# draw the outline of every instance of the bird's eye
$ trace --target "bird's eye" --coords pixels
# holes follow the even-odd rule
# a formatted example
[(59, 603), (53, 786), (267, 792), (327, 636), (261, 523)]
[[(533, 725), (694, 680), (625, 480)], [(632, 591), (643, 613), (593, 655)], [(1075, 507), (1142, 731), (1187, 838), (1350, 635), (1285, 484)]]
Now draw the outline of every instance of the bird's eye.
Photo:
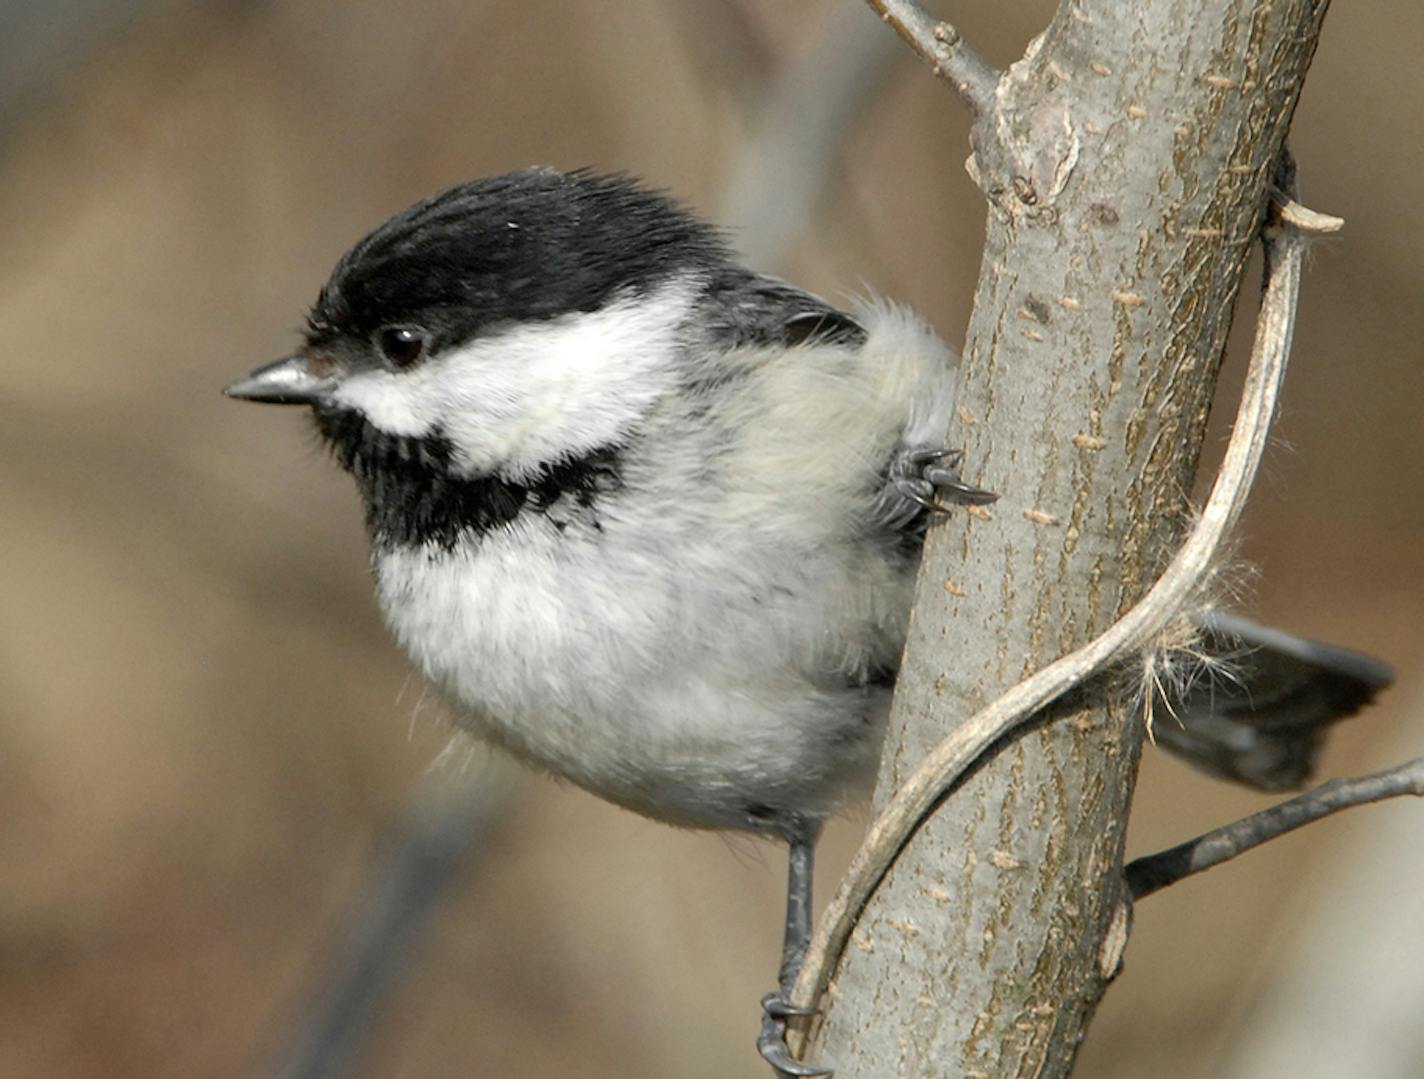
[(408, 368), (419, 360), (424, 353), (426, 342), (425, 333), (417, 327), (385, 327), (379, 331), (376, 337), (376, 344), (383, 357), (396, 370)]

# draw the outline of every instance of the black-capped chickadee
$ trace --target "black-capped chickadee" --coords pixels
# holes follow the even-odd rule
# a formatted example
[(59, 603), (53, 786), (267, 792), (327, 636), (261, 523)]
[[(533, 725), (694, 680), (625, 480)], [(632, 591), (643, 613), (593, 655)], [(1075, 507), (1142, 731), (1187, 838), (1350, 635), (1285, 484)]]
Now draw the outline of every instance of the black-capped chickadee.
[(381, 225), (340, 260), (312, 310), (301, 350), (227, 387), (231, 397), (311, 406), (321, 433), (364, 498), (379, 602), (392, 631), (428, 680), (457, 704), (463, 722), (492, 743), (624, 807), (677, 824), (768, 832), (790, 843), (791, 871), (780, 991), (767, 997), (760, 1051), (777, 1069), (796, 1076), (828, 1073), (790, 1058), (783, 1037), (786, 1000), (809, 936), (812, 845), (822, 821), (873, 775), (904, 634), (923, 533), (933, 511), (995, 497), (959, 479), (959, 456), (945, 449), (957, 358), (914, 313), (879, 301), (845, 312), (780, 280), (741, 268), (718, 233), (666, 198), (621, 177), (538, 169), (472, 182), (415, 205)]

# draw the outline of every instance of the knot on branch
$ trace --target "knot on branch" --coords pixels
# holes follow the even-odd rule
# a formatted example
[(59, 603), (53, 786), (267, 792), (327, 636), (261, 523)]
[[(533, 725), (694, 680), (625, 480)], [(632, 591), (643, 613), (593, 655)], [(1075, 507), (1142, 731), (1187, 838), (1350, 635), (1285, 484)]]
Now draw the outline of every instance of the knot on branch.
[(1082, 134), (1065, 87), (1068, 80), (1056, 65), (1042, 57), (1043, 35), (1031, 40), (1022, 58), (1014, 63), (998, 78), (989, 107), (977, 115), (971, 137), (973, 152), (966, 169), (996, 209), (1012, 217), (1056, 219), (1056, 202), (1070, 181), (1082, 149)]

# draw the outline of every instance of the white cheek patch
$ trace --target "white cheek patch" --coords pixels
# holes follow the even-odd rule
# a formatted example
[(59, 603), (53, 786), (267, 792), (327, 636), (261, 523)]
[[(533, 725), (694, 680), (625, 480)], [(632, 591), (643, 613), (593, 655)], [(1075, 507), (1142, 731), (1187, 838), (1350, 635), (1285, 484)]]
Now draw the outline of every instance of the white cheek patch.
[(345, 380), (334, 396), (341, 403), (361, 410), (374, 425), (391, 434), (420, 436), (438, 429), (451, 443), (456, 462), (471, 473), (500, 468), (517, 476), (549, 461), (593, 450), (618, 440), (674, 383), (680, 330), (692, 306), (698, 282), (681, 278), (650, 294), (618, 300), (604, 309), (511, 328), (435, 357), (405, 373), (365, 372)]
[(673, 383), (680, 328), (688, 317), (696, 283), (682, 279), (648, 295), (620, 300), (599, 311), (566, 316), (546, 322), (513, 327), (491, 338), (479, 340), (436, 361), (448, 403), (442, 422), (460, 463), (474, 472), (500, 465), (516, 474), (537, 468), (542, 463), (595, 449), (619, 439)]
[(337, 403), (359, 411), (380, 430), (393, 435), (422, 436), (431, 433), (439, 421), (438, 395), (427, 381), (420, 378), (423, 372), (419, 370), (401, 374), (378, 370), (361, 372), (343, 379), (333, 396)]

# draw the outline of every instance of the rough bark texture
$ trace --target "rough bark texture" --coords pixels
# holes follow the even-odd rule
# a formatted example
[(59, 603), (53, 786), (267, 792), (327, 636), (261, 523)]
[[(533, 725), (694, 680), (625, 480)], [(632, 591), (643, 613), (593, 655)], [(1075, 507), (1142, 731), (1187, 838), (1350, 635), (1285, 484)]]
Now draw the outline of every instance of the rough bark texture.
[[(973, 171), (991, 201), (986, 244), (961, 381), (962, 412), (948, 444), (967, 448), (967, 477), (1002, 494), (989, 519), (958, 514), (931, 535), (876, 798), (879, 803), (946, 730), (1023, 677), (1107, 627), (1153, 581), (1187, 522), (1186, 502), (1233, 306), (1326, 5), (1308, 0), (1082, 0), (1069, 5), (1001, 82), (993, 109), (976, 123)], [(1063, 1076), (1127, 939), (1121, 850), (1143, 730), (1134, 717), (1090, 686), (995, 754), (964, 781), (904, 852), (869, 904), (832, 983), (813, 1059), (836, 1065), (840, 1079), (898, 1076)]]

